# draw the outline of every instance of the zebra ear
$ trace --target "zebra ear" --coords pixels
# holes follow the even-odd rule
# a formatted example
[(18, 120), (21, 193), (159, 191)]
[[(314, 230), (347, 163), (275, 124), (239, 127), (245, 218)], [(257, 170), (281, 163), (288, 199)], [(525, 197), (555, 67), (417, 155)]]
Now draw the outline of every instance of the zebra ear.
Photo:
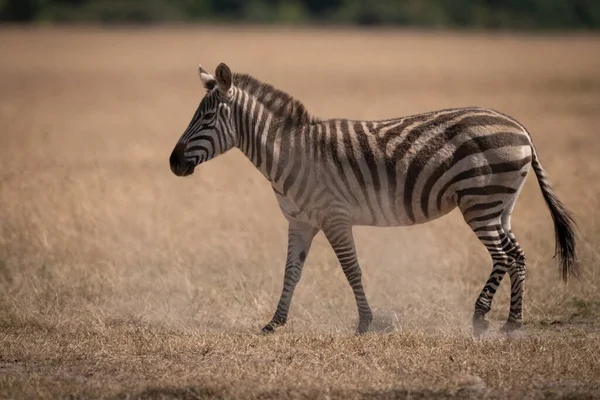
[(199, 66), (199, 75), (202, 82), (206, 90), (209, 91), (213, 89), (217, 84), (217, 82), (214, 77), (214, 76), (209, 73), (200, 65)]
[(225, 93), (229, 90), (232, 84), (232, 73), (229, 67), (224, 63), (220, 63), (215, 72), (217, 82), (218, 82), (219, 91), (220, 90)]

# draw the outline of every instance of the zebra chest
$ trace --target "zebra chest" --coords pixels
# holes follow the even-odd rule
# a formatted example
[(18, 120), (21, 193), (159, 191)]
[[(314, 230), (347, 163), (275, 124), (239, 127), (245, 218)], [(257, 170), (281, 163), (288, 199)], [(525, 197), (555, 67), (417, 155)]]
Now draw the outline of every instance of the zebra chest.
[(303, 222), (311, 224), (315, 224), (317, 223), (315, 215), (307, 210), (301, 209), (293, 199), (289, 196), (285, 196), (275, 191), (275, 195), (279, 205), (280, 209), (284, 215), (288, 220), (294, 220)]

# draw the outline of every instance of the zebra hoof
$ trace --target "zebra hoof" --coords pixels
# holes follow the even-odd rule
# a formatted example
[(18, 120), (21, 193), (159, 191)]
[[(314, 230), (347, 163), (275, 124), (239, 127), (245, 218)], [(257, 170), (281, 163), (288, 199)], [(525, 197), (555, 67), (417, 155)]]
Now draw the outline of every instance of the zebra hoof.
[(372, 322), (372, 316), (371, 318), (367, 320), (359, 321), (358, 330), (358, 335), (362, 335), (366, 333), (367, 333), (369, 327), (371, 322)]
[(505, 324), (501, 329), (502, 333), (509, 334), (516, 331), (521, 329), (523, 325), (523, 322), (521, 321), (512, 320), (508, 320)]
[(262, 328), (260, 333), (263, 334), (274, 334), (275, 332), (275, 327), (270, 323), (268, 324)]
[(262, 328), (261, 333), (262, 334), (271, 334), (275, 333), (276, 329), (282, 326), (286, 323), (284, 322), (272, 320), (267, 325)]
[(477, 315), (473, 317), (473, 335), (475, 338), (479, 338), (489, 327), (490, 322), (483, 316), (481, 316)]

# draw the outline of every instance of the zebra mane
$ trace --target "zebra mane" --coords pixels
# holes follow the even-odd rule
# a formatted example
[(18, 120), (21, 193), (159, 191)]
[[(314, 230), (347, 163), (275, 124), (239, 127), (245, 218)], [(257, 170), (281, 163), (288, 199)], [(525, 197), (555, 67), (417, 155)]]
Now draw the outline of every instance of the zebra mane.
[(267, 83), (262, 82), (255, 78), (247, 74), (241, 73), (233, 73), (233, 85), (258, 98), (265, 107), (277, 116), (289, 119), (302, 124), (308, 124), (318, 122), (318, 118), (311, 116), (302, 103), (287, 93), (282, 91)]

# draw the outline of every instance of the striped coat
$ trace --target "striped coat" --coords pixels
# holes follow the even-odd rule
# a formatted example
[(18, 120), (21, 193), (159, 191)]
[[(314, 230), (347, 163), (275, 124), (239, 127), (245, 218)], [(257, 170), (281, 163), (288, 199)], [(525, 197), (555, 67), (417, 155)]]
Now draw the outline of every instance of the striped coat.
[(564, 280), (571, 273), (577, 273), (575, 261), (575, 237), (572, 217), (553, 192), (527, 130), (512, 118), (493, 110), (482, 108), (449, 109), (382, 121), (358, 121), (343, 119), (320, 120), (311, 116), (302, 104), (284, 92), (244, 74), (233, 74), (225, 64), (220, 64), (214, 77), (200, 67), (200, 75), (207, 92), (187, 129), (177, 143), (170, 157), (170, 167), (177, 176), (191, 175), (197, 165), (236, 147), (243, 152), (271, 184), (282, 212), (289, 221), (288, 253), (282, 295), (272, 320), (263, 328), (263, 332), (272, 332), (286, 322), (293, 293), (314, 236), (322, 230), (330, 243), (354, 292), (359, 314), (359, 333), (366, 332), (373, 317), (363, 287), (352, 231), (353, 225), (404, 226), (422, 223), (441, 217), (458, 207), (467, 223), (490, 253), (493, 264), (492, 272), (476, 301), (473, 322), (474, 335), (480, 335), (488, 326), (486, 315), (502, 278), (508, 272), (511, 282), (511, 307), (505, 330), (510, 331), (521, 327), (523, 287), (525, 276), (525, 256), (511, 229), (510, 218), (516, 200), (528, 172), (532, 166), (553, 219)]

